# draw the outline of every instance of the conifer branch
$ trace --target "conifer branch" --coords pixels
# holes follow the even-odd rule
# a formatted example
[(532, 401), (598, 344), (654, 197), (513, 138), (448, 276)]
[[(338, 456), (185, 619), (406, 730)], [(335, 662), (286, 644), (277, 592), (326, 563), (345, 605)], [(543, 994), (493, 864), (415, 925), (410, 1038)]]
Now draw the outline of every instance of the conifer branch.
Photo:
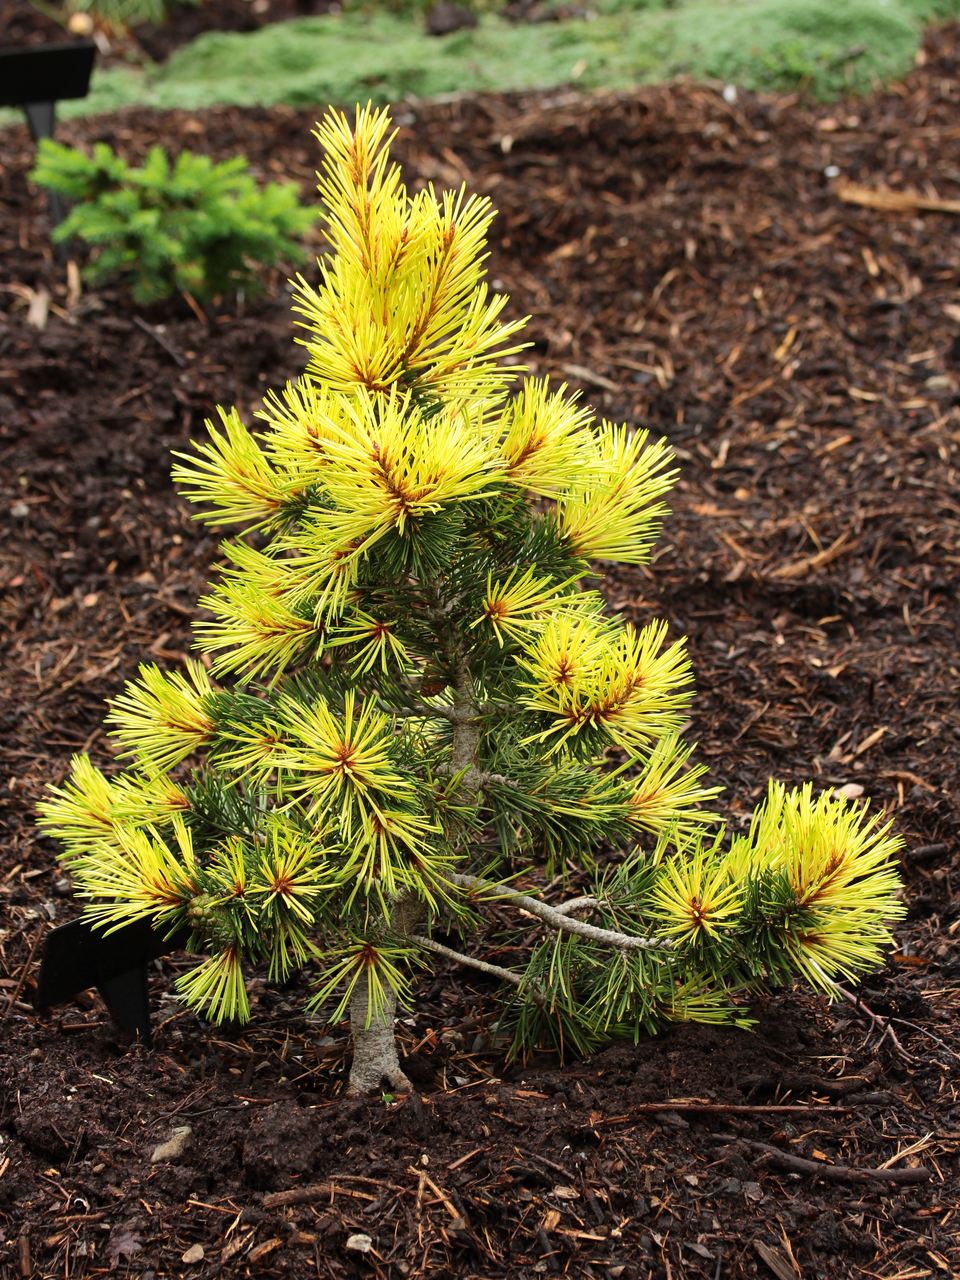
[(457, 951), (423, 935), (411, 934), (409, 940), (425, 949), (461, 965), (475, 969), (519, 988), (523, 981), (522, 975), (503, 967)]
[(589, 895), (568, 900), (568, 901), (553, 908), (558, 914), (567, 916), (577, 912), (592, 909), (600, 905), (599, 899)]
[(424, 703), (413, 703), (406, 707), (398, 707), (381, 702), (377, 705), (388, 714), (399, 719), (441, 719), (454, 722), (453, 713), (447, 708), (430, 706)]
[[(480, 891), (534, 915), (556, 930), (578, 935), (621, 951), (650, 950), (668, 950), (673, 946), (669, 939), (632, 935), (592, 925), (571, 916), (562, 908), (557, 908), (503, 884), (499, 884), (468, 874), (454, 873), (449, 877), (455, 885), (470, 891)], [(573, 902), (578, 907), (584, 905), (584, 899), (578, 899)]]

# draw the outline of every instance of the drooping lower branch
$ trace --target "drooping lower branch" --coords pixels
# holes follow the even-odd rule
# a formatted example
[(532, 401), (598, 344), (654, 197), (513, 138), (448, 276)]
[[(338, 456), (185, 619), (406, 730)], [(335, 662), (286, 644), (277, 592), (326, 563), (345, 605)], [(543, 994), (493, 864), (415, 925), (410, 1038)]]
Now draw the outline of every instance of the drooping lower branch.
[(592, 925), (573, 916), (571, 911), (588, 905), (586, 900), (578, 899), (564, 907), (556, 908), (507, 885), (486, 881), (474, 875), (455, 873), (450, 877), (453, 883), (464, 889), (483, 892), (491, 897), (529, 912), (557, 930), (579, 935), (618, 950), (669, 950), (672, 945), (669, 939), (633, 935)]

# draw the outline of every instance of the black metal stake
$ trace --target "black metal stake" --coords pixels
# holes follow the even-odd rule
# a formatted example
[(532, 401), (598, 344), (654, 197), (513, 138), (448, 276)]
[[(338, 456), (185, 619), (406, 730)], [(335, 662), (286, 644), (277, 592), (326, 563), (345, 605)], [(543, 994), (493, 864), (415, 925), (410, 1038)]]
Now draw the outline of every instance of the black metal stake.
[[(46, 102), (34, 102), (23, 104), (30, 133), (35, 143), (39, 143), (42, 138), (54, 138), (56, 111), (56, 104), (53, 100)], [(50, 191), (47, 195), (52, 226), (57, 227), (67, 215), (67, 206), (59, 193)], [(55, 246), (54, 252), (59, 262), (65, 261), (68, 254), (68, 247), (65, 242)]]

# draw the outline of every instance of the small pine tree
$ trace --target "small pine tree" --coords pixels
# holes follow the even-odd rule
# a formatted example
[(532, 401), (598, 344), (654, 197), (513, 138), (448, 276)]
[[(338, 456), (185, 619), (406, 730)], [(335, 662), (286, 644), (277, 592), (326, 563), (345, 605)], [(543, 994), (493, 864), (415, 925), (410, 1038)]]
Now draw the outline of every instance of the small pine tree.
[[(710, 805), (716, 797), (679, 733), (692, 695), (690, 659), (660, 620), (638, 629), (608, 611), (596, 587), (595, 561), (646, 562), (675, 473), (666, 443), (596, 418), (563, 388), (530, 378), (511, 394), (520, 322), (502, 319), (506, 301), (484, 284), (485, 237), (493, 212), (487, 200), (459, 192), (407, 191), (389, 157), (389, 115), (366, 108), (350, 123), (331, 111), (316, 131), (325, 153), (320, 185), (332, 255), (322, 260), (319, 288), (299, 278), (296, 298), (310, 360), (304, 377), (265, 399), (256, 435), (230, 409), (173, 474), (206, 522), (245, 525), (248, 535), (222, 544), (226, 564), (195, 630), (204, 661), (170, 674), (146, 665), (113, 704), (108, 720), (131, 767), (110, 780), (82, 755), (42, 808), (42, 824), (60, 840), (88, 919), (107, 931), (146, 917), (162, 930), (190, 930), (189, 949), (207, 957), (177, 982), (186, 1003), (216, 1021), (249, 1017), (244, 963), (264, 964), (273, 980), (309, 965), (317, 977), (311, 1004), (352, 1020), (354, 1090), (405, 1086), (394, 1037), (395, 1009), (412, 1001), (416, 971), (438, 956), (480, 969), (501, 983), (514, 1053), (545, 1043), (579, 1052), (680, 1019), (745, 1022), (743, 994), (802, 978), (823, 992), (877, 964), (900, 906), (890, 825), (834, 794), (772, 784), (744, 834), (728, 836)], [(493, 910), (520, 962), (510, 969), (476, 958), (469, 945)], [(587, 869), (591, 892), (553, 905), (529, 885), (536, 871), (561, 881)]]
[(304, 257), (299, 241), (317, 220), (315, 211), (301, 207), (295, 183), (258, 185), (242, 155), (217, 163), (202, 154), (184, 150), (172, 161), (163, 147), (152, 147), (142, 167), (132, 167), (105, 143), (97, 141), (91, 155), (46, 137), (39, 142), (37, 163), (30, 176), (37, 184), (67, 198), (74, 206), (52, 234), (57, 243), (75, 238), (89, 244), (93, 253), (84, 273), (93, 285), (119, 279), (128, 285), (136, 302), (150, 303), (184, 292), (203, 302), (241, 288), (253, 293), (259, 288), (258, 269), (280, 261), (299, 262)]

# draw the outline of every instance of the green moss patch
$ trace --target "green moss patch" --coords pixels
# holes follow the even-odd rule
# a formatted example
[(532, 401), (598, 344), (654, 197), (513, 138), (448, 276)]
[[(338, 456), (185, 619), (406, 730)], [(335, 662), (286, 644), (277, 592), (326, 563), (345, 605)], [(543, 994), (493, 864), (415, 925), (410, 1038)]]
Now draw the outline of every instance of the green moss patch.
[(492, 15), (482, 16), (478, 27), (438, 39), (425, 34), (419, 18), (376, 11), (295, 20), (247, 34), (206, 34), (176, 53), (165, 66), (150, 69), (118, 68), (97, 73), (90, 97), (65, 106), (65, 114), (90, 114), (131, 106), (196, 109), (220, 104), (308, 106), (362, 100), (395, 101), (407, 95), (430, 97), (458, 91), (507, 91), (575, 84), (592, 89), (617, 88), (679, 76), (729, 81), (750, 89), (799, 90), (821, 99), (865, 91), (909, 71), (927, 21), (960, 16), (960, 0), (698, 0), (601, 0), (592, 18), (537, 25), (512, 25)]

